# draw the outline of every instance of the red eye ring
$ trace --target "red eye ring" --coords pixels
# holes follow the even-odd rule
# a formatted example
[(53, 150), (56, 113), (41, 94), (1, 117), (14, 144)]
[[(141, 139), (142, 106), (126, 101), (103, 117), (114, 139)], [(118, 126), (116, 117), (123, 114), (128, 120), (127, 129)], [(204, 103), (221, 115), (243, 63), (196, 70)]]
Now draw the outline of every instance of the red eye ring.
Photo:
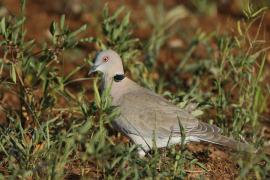
[(109, 58), (108, 56), (104, 56), (103, 59), (104, 62), (106, 62), (110, 59)]

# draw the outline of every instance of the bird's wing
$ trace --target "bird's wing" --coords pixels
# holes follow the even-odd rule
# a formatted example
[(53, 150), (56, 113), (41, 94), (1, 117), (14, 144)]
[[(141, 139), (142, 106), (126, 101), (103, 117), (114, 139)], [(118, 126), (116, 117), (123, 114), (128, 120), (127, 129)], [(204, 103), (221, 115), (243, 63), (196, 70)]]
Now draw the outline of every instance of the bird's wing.
[(181, 131), (179, 123), (180, 122), (182, 126), (187, 137), (194, 137), (198, 140), (209, 142), (229, 147), (236, 150), (251, 152), (256, 152), (250, 145), (242, 143), (230, 138), (224, 136), (220, 134), (220, 130), (217, 126), (198, 121), (198, 120), (191, 115), (188, 111), (179, 108), (168, 101), (164, 98), (148, 90), (144, 89), (140, 90), (130, 92), (125, 94), (120, 98), (119, 103), (121, 114), (119, 118), (116, 121), (117, 126), (124, 132), (127, 134), (133, 134), (138, 135), (144, 137), (149, 137), (164, 138), (172, 137), (181, 135)]
[(186, 133), (191, 131), (195, 132), (198, 127), (199, 123), (197, 119), (193, 117), (190, 113), (184, 110), (179, 108), (164, 98), (154, 93), (149, 90), (143, 88), (139, 88), (135, 91), (132, 91), (125, 94), (120, 98), (118, 103), (120, 107), (121, 115), (116, 121), (117, 126), (126, 133), (130, 133), (145, 136), (152, 137), (153, 133), (158, 137), (164, 137), (175, 136), (180, 134), (180, 124), (182, 125)]

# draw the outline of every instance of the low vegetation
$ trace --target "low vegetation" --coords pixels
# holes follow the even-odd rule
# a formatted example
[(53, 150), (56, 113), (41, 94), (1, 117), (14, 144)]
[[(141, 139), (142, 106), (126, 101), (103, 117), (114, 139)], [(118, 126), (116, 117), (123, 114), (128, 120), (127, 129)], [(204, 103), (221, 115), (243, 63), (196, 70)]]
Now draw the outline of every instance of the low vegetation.
[[(181, 179), (187, 177), (193, 172), (198, 179), (211, 174), (207, 166), (200, 156), (207, 156), (208, 151), (203, 151), (198, 155), (189, 150), (185, 145), (168, 147), (166, 151), (156, 149), (144, 158), (139, 158), (137, 154), (137, 146), (129, 142), (111, 127), (111, 121), (120, 114), (116, 106), (112, 108), (108, 90), (101, 94), (98, 90), (101, 76), (89, 77), (84, 72), (89, 69), (96, 52), (92, 50), (82, 64), (68, 73), (64, 72), (64, 64), (70, 60), (62, 54), (79, 48), (81, 44), (94, 44), (98, 50), (111, 48), (117, 51), (123, 59), (128, 76), (144, 86), (150, 88), (170, 100), (181, 108), (191, 103), (198, 103), (198, 108), (192, 113), (207, 122), (215, 124), (222, 128), (224, 134), (240, 141), (247, 142), (262, 150), (267, 144), (262, 123), (267, 118), (263, 115), (267, 112), (270, 98), (270, 87), (266, 80), (266, 71), (265, 67), (268, 47), (264, 44), (264, 40), (259, 38), (262, 30), (261, 25), (264, 18), (265, 8), (255, 8), (249, 5), (244, 9), (245, 18), (238, 21), (234, 35), (217, 31), (209, 33), (198, 30), (188, 41), (187, 50), (177, 54), (179, 62), (174, 62), (173, 67), (157, 61), (158, 55), (170, 37), (181, 36), (172, 28), (175, 23), (190, 13), (182, 6), (178, 6), (168, 11), (163, 8), (162, 3), (155, 6), (146, 5), (147, 21), (153, 29), (151, 36), (143, 40), (134, 37), (130, 18), (131, 12), (121, 6), (115, 13), (109, 12), (108, 5), (104, 5), (100, 36), (94, 37), (84, 37), (83, 32), (89, 29), (86, 24), (72, 31), (67, 24), (65, 15), (61, 15), (61, 20), (52, 22), (49, 28), (50, 40), (42, 44), (26, 38), (27, 32), (25, 25), (26, 19), (24, 15), (26, 2), (21, 0), (21, 13), (18, 17), (10, 16), (3, 17), (0, 22), (0, 84), (2, 100), (0, 106), (1, 115), (4, 119), (4, 123), (0, 127), (0, 179), (41, 179), (45, 178), (52, 179), (67, 178), (72, 176), (111, 179), (119, 178), (123, 179), (130, 178), (139, 179), (147, 177)], [(241, 179), (248, 177), (260, 179), (268, 179), (270, 172), (270, 159), (263, 151), (258, 155), (235, 152), (231, 154), (237, 171), (235, 176)], [(84, 86), (74, 89), (73, 84), (79, 84), (85, 81), (92, 84), (93, 96), (89, 97)], [(201, 14), (206, 11), (204, 4), (193, 1)], [(258, 27), (254, 37), (250, 35), (250, 29), (256, 22)], [(205, 54), (201, 57), (194, 55), (197, 48), (203, 48)], [(7, 103), (3, 103), (6, 96), (13, 96), (12, 100)], [(188, 80), (183, 79), (184, 75), (188, 76)], [(161, 16), (155, 17), (156, 11)]]

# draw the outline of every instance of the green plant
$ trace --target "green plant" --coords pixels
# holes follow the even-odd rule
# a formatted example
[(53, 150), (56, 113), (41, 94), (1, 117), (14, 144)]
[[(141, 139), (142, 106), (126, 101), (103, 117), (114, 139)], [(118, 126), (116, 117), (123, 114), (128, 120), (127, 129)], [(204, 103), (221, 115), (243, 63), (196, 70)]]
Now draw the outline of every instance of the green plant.
[[(147, 16), (146, 21), (153, 29), (152, 35), (143, 42), (133, 36), (130, 18), (130, 12), (122, 7), (113, 13), (109, 13), (109, 5), (104, 6), (101, 37), (85, 37), (80, 34), (86, 30), (86, 25), (74, 30), (68, 28), (65, 16), (59, 17), (59, 22), (54, 21), (49, 28), (50, 36), (47, 43), (41, 44), (34, 40), (28, 40), (25, 25), (26, 19), (24, 15), (26, 2), (21, 0), (21, 14), (17, 17), (7, 16), (2, 18), (0, 22), (0, 78), (1, 98), (7, 94), (18, 101), (17, 105), (6, 104), (1, 101), (0, 112), (5, 114), (6, 124), (0, 126), (0, 179), (41, 179), (45, 177), (49, 179), (57, 179), (68, 178), (75, 174), (84, 178), (121, 179), (136, 179), (149, 178), (156, 179), (173, 178), (178, 179), (189, 178), (192, 173), (196, 172), (198, 178), (209, 177), (209, 162), (201, 160), (208, 157), (208, 151), (202, 150), (197, 154), (189, 151), (185, 143), (185, 134), (181, 131), (182, 141), (177, 145), (168, 147), (163, 150), (155, 148), (145, 158), (139, 158), (137, 153), (138, 147), (123, 138), (121, 134), (114, 130), (113, 121), (119, 114), (118, 108), (111, 106), (110, 88), (104, 90), (101, 95), (98, 89), (100, 78), (89, 78), (81, 77), (83, 72), (92, 59), (92, 53), (78, 66), (74, 67), (71, 72), (65, 72), (65, 64), (71, 62), (62, 55), (76, 49), (82, 44), (94, 42), (98, 50), (111, 48), (119, 52), (124, 61), (127, 72), (135, 81), (152, 88), (182, 108), (189, 106), (191, 101), (199, 105), (193, 113), (200, 116), (208, 122), (217, 124), (223, 129), (225, 134), (230, 135), (240, 140), (250, 142), (260, 149), (265, 142), (261, 129), (260, 119), (267, 108), (270, 92), (269, 86), (266, 82), (266, 56), (265, 52), (268, 48), (263, 45), (259, 39), (260, 27), (253, 39), (248, 33), (255, 21), (263, 20), (260, 16), (264, 9), (255, 9), (249, 6), (245, 11), (247, 18), (238, 22), (238, 34), (233, 36), (227, 33), (222, 33), (215, 32), (207, 33), (201, 30), (192, 31), (192, 38), (187, 37), (188, 48), (183, 52), (174, 52), (181, 61), (177, 62), (175, 69), (163, 72), (165, 68), (158, 68), (156, 60), (161, 50), (169, 50), (164, 45), (170, 35), (183, 36), (174, 30), (183, 26), (173, 26), (178, 20), (187, 15), (184, 6), (179, 6), (168, 11), (161, 2), (156, 6), (148, 5), (146, 9)], [(259, 179), (267, 179), (269, 175), (269, 158), (263, 153), (256, 155), (241, 156), (237, 153), (234, 159), (239, 168), (237, 175), (241, 179), (251, 175)], [(93, 79), (93, 98), (90, 100), (82, 82)], [(196, 55), (197, 49), (205, 47), (205, 54), (202, 58)], [(71, 87), (73, 83), (80, 83), (80, 88), (75, 90)], [(207, 1), (203, 1), (198, 4), (203, 9)], [(159, 74), (159, 78), (153, 78), (153, 73)], [(185, 74), (189, 78), (182, 79)], [(154, 16), (157, 11), (159, 16)], [(202, 110), (207, 112), (202, 114)]]
[[(26, 31), (24, 24), (26, 19), (23, 15), (25, 5), (25, 1), (21, 1), (21, 7), (22, 15), (19, 17), (3, 17), (1, 20), (0, 37), (1, 51), (4, 53), (0, 60), (1, 72), (1, 87), (4, 92), (8, 92), (19, 100), (19, 107), (14, 109), (8, 105), (2, 104), (2, 108), (6, 116), (7, 126), (1, 128), (0, 152), (5, 156), (1, 158), (1, 164), (7, 164), (7, 175), (12, 178), (40, 177), (44, 174), (53, 179), (63, 176), (66, 163), (70, 161), (69, 158), (76, 147), (73, 133), (77, 130), (81, 122), (77, 124), (71, 123), (69, 127), (64, 124), (65, 116), (69, 115), (77, 101), (66, 87), (70, 80), (70, 77), (84, 66), (79, 67), (65, 76), (59, 73), (59, 63), (62, 63), (61, 54), (66, 50), (75, 47), (79, 41), (78, 34), (87, 29), (85, 25), (75, 31), (71, 31), (65, 24), (65, 16), (61, 17), (60, 23), (53, 22), (50, 27), (51, 41), (49, 45), (45, 44), (37, 53), (33, 51), (37, 47), (37, 43), (33, 40), (25, 40)], [(69, 103), (66, 108), (58, 108), (56, 105), (61, 98), (65, 98)], [(81, 119), (75, 116), (71, 116), (72, 120)]]
[(190, 14), (189, 13), (185, 7), (180, 5), (175, 7), (172, 9), (168, 11), (164, 8), (162, 1), (158, 2), (155, 8), (149, 5), (143, 5), (146, 6), (146, 13), (148, 20), (150, 23), (153, 30), (151, 34), (151, 36), (147, 42), (145, 47), (147, 55), (145, 65), (150, 69), (154, 69), (156, 65), (158, 55), (162, 47), (165, 43), (167, 39), (175, 33), (175, 28), (172, 28), (179, 20), (184, 18), (188, 16)]

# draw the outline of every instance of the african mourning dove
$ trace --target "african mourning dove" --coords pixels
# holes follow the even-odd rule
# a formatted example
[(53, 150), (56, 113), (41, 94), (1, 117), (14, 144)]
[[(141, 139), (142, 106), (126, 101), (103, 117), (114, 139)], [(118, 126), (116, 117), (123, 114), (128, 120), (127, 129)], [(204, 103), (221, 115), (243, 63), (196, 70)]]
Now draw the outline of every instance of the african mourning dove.
[(140, 145), (139, 154), (140, 156), (144, 156), (154, 145), (158, 148), (165, 147), (169, 145), (176, 144), (181, 142), (181, 124), (184, 130), (185, 136), (185, 142), (194, 141), (204, 141), (229, 147), (236, 150), (246, 151), (251, 146), (231, 139), (220, 134), (220, 130), (217, 126), (208, 124), (200, 121), (190, 114), (190, 112), (184, 109), (181, 109), (161, 96), (147, 89), (142, 87), (133, 81), (126, 77), (125, 77), (121, 58), (114, 50), (106, 50), (97, 54), (94, 65), (89, 73), (99, 71), (103, 73), (104, 88), (110, 87), (111, 89), (110, 94), (112, 98), (112, 105), (120, 107), (120, 116), (113, 121), (118, 130), (125, 134), (136, 144)]

